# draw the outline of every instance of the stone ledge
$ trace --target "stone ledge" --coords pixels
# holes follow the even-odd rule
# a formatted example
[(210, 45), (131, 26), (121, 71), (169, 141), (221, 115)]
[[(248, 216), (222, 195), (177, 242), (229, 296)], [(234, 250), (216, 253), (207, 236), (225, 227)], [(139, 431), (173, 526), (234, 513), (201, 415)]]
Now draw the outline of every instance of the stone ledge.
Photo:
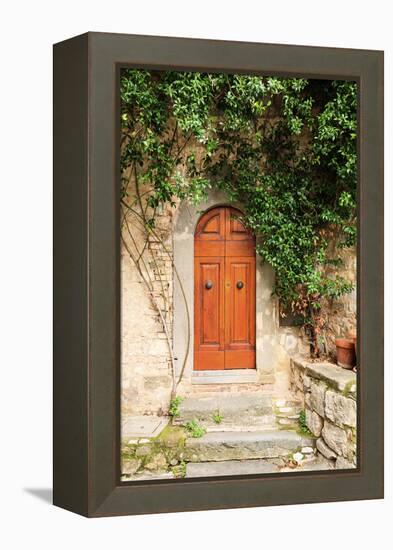
[(354, 395), (356, 392), (356, 375), (353, 371), (344, 369), (332, 363), (311, 363), (302, 358), (293, 358), (292, 360), (295, 366), (303, 370), (308, 375), (323, 381), (333, 388), (341, 392), (346, 392), (350, 395)]

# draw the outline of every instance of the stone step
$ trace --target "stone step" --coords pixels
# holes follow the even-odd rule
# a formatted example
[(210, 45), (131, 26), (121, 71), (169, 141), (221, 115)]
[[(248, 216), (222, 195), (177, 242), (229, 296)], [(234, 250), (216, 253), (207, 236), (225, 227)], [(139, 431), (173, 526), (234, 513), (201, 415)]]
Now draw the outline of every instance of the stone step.
[(286, 417), (297, 416), (303, 408), (303, 404), (301, 401), (293, 399), (279, 399), (275, 401), (274, 406), (276, 414), (281, 417)]
[(246, 475), (270, 473), (275, 473), (279, 472), (279, 466), (265, 459), (256, 459), (254, 460), (231, 460), (215, 462), (210, 462), (188, 463), (186, 467), (186, 478), (201, 477), (224, 476)]
[(259, 416), (253, 416), (241, 415), (234, 419), (233, 417), (227, 418), (224, 417), (220, 423), (217, 423), (210, 419), (200, 421), (199, 424), (206, 429), (207, 432), (238, 432), (252, 432), (264, 430), (271, 430), (276, 428), (276, 417), (272, 414), (270, 415), (267, 414)]
[(303, 447), (314, 447), (314, 439), (303, 436), (294, 431), (276, 430), (264, 430), (266, 431), (248, 432), (214, 432), (206, 433), (202, 438), (188, 438), (185, 443), (185, 453), (186, 459), (192, 462), (238, 460), (264, 458), (275, 458), (284, 457), (297, 452)]
[(334, 465), (329, 461), (322, 457), (313, 457), (302, 462), (298, 466), (286, 467), (284, 461), (280, 459), (264, 459), (242, 460), (232, 460), (213, 462), (203, 462), (193, 463), (191, 462), (186, 465), (186, 478), (246, 475), (280, 473), (298, 471), (321, 471), (334, 469)]
[(180, 415), (174, 419), (174, 423), (179, 424), (184, 424), (188, 421), (196, 419), (200, 422), (214, 422), (214, 416), (217, 412), (222, 418), (222, 422), (231, 422), (238, 421), (240, 417), (248, 418), (253, 417), (259, 417), (273, 414), (272, 399), (271, 395), (264, 393), (242, 394), (226, 394), (218, 393), (207, 397), (187, 397), (180, 403), (179, 407)]
[(295, 430), (299, 427), (300, 414), (303, 408), (303, 404), (298, 400), (291, 398), (285, 399), (279, 399), (274, 402), (274, 412), (276, 416), (277, 425), (280, 429)]
[(191, 383), (196, 386), (201, 385), (244, 384), (256, 384), (258, 378), (256, 369), (231, 369), (227, 370), (218, 370), (193, 371)]
[(298, 419), (300, 415), (300, 411), (302, 410), (301, 404), (297, 407), (285, 407), (277, 408), (276, 411), (276, 416), (280, 418), (283, 418)]

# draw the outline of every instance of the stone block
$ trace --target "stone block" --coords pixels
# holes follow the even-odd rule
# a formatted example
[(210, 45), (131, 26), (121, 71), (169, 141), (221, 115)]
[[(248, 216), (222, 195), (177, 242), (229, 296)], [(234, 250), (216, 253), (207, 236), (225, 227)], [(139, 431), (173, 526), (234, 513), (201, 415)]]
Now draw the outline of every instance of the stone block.
[(312, 434), (318, 437), (322, 434), (321, 433), (323, 426), (323, 419), (314, 411), (309, 410), (311, 409), (306, 409), (306, 424)]
[(303, 378), (303, 386), (305, 390), (309, 390), (311, 386), (311, 379), (308, 375), (304, 375)]
[(341, 392), (346, 391), (350, 391), (351, 386), (356, 386), (356, 375), (353, 371), (344, 369), (332, 363), (307, 363), (306, 368), (306, 374), (312, 378), (315, 378), (327, 382), (329, 386), (334, 388)]
[(310, 404), (312, 409), (318, 413), (321, 417), (325, 417), (325, 395), (327, 387), (325, 383), (321, 382), (316, 382), (312, 380), (311, 385)]
[(136, 456), (141, 457), (147, 456), (151, 453), (152, 447), (149, 445), (144, 445), (137, 447), (136, 452), (135, 451)]
[(293, 371), (293, 381), (295, 385), (299, 390), (303, 390), (303, 371), (297, 368), (294, 368)]
[(278, 409), (280, 413), (291, 414), (293, 413), (293, 409), (294, 408), (285, 406), (283, 407), (279, 407), (279, 409)]
[(331, 449), (328, 446), (322, 438), (319, 438), (316, 443), (316, 447), (319, 452), (326, 458), (329, 460), (337, 458), (337, 454)]
[(141, 464), (141, 460), (134, 458), (132, 459), (125, 459), (122, 461), (122, 465), (121, 469), (122, 471), (122, 475), (133, 475), (137, 471)]
[(352, 427), (356, 427), (356, 402), (351, 398), (346, 397), (334, 391), (328, 390), (325, 397), (325, 416), (334, 423), (342, 427), (347, 426)]
[(150, 458), (150, 459), (144, 466), (145, 469), (151, 471), (161, 471), (166, 470), (167, 466), (168, 466), (166, 458), (164, 454), (165, 453), (160, 452)]
[(325, 441), (329, 447), (335, 451), (337, 455), (347, 457), (350, 452), (350, 449), (348, 445), (348, 439), (347, 432), (343, 429), (328, 421), (325, 421), (324, 426), (322, 430), (322, 435)]
[(301, 448), (300, 452), (306, 455), (314, 454), (314, 448), (312, 447), (306, 446)]
[(336, 469), (351, 469), (356, 468), (356, 465), (348, 460), (342, 457), (338, 457), (336, 461)]

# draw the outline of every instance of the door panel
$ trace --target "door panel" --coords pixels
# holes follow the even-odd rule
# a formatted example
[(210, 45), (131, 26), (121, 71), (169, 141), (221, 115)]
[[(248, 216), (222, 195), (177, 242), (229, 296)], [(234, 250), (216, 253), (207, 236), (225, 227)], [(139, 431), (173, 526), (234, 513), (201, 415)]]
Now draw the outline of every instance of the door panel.
[(228, 241), (249, 241), (253, 243), (255, 240), (253, 236), (246, 227), (242, 224), (242, 214), (236, 209), (228, 207), (226, 210), (225, 238)]
[(245, 257), (251, 256), (251, 257), (255, 255), (255, 243), (249, 240), (241, 241), (226, 241), (225, 246), (225, 256), (247, 256)]
[(194, 354), (194, 370), (225, 370), (225, 351), (200, 351), (196, 350)]
[[(238, 262), (230, 261), (228, 264), (228, 274), (230, 282), (229, 293), (228, 315), (229, 335), (228, 347), (234, 345), (248, 343), (250, 330), (249, 323), (250, 319), (248, 314), (249, 306), (248, 302), (249, 300), (249, 264), (244, 262)], [(244, 285), (244, 288), (237, 288), (237, 285)]]
[(220, 240), (215, 241), (211, 240), (205, 241), (195, 241), (194, 253), (196, 257), (199, 256), (220, 256), (224, 257), (225, 253), (225, 241), (218, 241)]
[(204, 215), (201, 218), (197, 226), (195, 237), (196, 240), (211, 241), (215, 241), (219, 240), (224, 241), (226, 237), (225, 233), (226, 229), (226, 208), (217, 208), (209, 211)]
[[(224, 272), (225, 266), (224, 257), (197, 257), (195, 260), (195, 330), (195, 369), (203, 368), (204, 363), (211, 363), (208, 369), (220, 368), (224, 368), (224, 339), (225, 335), (224, 330)], [(222, 358), (217, 357), (217, 352)], [(213, 356), (212, 352), (216, 352)]]
[(211, 260), (206, 262), (199, 260), (200, 298), (202, 302), (201, 306), (202, 314), (200, 320), (200, 346), (219, 347), (221, 338), (220, 334), (221, 308), (222, 299), (220, 286), (222, 281), (222, 260), (217, 260), (214, 264)]
[(225, 369), (255, 369), (255, 350), (248, 350), (235, 351), (225, 350)]
[(227, 257), (225, 263), (226, 280), (225, 317), (225, 349), (232, 350), (251, 350), (255, 348), (255, 258), (245, 257)]
[(240, 211), (230, 207), (219, 207), (209, 211), (201, 217), (195, 232), (194, 263), (194, 277), (195, 281), (194, 302), (194, 369), (201, 370), (255, 368), (255, 239), (243, 225)]

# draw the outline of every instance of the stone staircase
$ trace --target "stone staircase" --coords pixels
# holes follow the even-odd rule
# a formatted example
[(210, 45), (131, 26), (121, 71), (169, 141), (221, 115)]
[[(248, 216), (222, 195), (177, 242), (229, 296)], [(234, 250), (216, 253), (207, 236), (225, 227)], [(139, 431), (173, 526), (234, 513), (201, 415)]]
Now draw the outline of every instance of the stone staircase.
[(215, 472), (226, 472), (226, 475), (234, 475), (248, 469), (255, 473), (275, 472), (285, 464), (285, 460), (300, 452), (310, 457), (314, 456), (314, 438), (302, 435), (299, 431), (300, 402), (292, 398), (285, 400), (275, 400), (271, 394), (261, 391), (255, 392), (218, 392), (185, 398), (179, 406), (179, 416), (174, 419), (174, 423), (183, 426), (194, 420), (207, 431), (202, 437), (186, 437), (184, 455), (187, 462), (187, 477), (219, 475)]

